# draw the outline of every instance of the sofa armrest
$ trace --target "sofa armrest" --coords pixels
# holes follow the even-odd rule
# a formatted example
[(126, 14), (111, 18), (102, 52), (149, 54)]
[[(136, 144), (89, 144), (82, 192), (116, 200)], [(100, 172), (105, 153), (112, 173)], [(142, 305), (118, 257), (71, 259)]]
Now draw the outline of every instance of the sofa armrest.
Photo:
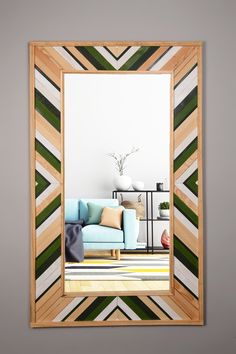
[(123, 212), (123, 223), (124, 239), (125, 249), (136, 249), (139, 230), (139, 224), (137, 219), (136, 218), (136, 210), (130, 209), (125, 209)]

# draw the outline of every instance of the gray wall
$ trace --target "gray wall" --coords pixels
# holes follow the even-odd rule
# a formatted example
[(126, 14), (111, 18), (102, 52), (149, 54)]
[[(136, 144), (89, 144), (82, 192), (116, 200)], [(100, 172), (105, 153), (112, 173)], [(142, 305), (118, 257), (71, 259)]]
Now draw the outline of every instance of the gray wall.
[[(236, 244), (235, 225), (235, 180), (236, 124), (234, 104), (235, 100), (235, 21), (236, 9), (234, 0), (178, 0), (174, 1), (152, 0), (115, 0), (76, 0), (72, 1), (48, 0), (0, 0), (1, 70), (0, 98), (1, 102), (1, 184), (0, 202), (1, 232), (0, 236), (1, 264), (0, 317), (1, 321), (0, 334), (0, 354), (28, 353), (48, 353), (52, 354), (97, 353), (172, 353), (179, 354), (192, 353), (234, 353), (236, 345), (235, 314), (235, 248)], [(202, 327), (173, 327), (38, 329), (29, 329), (29, 226), (28, 105), (28, 65), (27, 42), (31, 40), (205, 40), (204, 61), (204, 111), (205, 201), (205, 234), (206, 254), (205, 263), (206, 325)]]

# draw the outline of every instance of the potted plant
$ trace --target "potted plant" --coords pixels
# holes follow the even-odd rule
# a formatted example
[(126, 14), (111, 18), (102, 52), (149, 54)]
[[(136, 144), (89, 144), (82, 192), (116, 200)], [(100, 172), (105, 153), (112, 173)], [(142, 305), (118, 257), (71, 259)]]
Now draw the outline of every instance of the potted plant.
[(170, 214), (169, 211), (170, 207), (170, 203), (167, 201), (163, 202), (161, 202), (159, 206), (159, 209), (160, 217), (167, 218), (169, 218)]
[(131, 151), (125, 154), (113, 153), (108, 154), (108, 156), (112, 157), (115, 161), (116, 169), (118, 170), (119, 174), (114, 180), (114, 184), (116, 189), (122, 191), (127, 190), (130, 188), (132, 181), (130, 177), (126, 175), (124, 175), (124, 171), (126, 167), (126, 162), (128, 157), (135, 153), (139, 151), (139, 148), (132, 148)]

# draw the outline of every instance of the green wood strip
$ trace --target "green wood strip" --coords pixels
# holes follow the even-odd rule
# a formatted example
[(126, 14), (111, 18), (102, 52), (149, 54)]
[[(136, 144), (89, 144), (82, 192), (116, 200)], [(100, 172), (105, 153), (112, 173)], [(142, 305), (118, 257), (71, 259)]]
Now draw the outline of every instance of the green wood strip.
[(35, 187), (36, 199), (50, 184), (49, 180), (48, 182), (36, 169), (35, 178), (35, 182), (37, 183)]
[(36, 88), (35, 90), (35, 107), (38, 112), (58, 131), (60, 132), (60, 111), (55, 108)]
[(144, 63), (145, 63), (148, 58), (160, 48), (159, 46), (153, 46), (151, 47), (143, 47), (138, 50), (120, 69), (118, 70), (136, 70)]
[(61, 235), (59, 235), (36, 259), (36, 278), (38, 278), (60, 255), (61, 253)]
[(197, 229), (198, 227), (198, 216), (182, 201), (175, 193), (174, 196), (174, 205)]
[(35, 140), (35, 148), (38, 153), (46, 160), (59, 172), (61, 172), (61, 163), (51, 152), (36, 139)]
[[(133, 67), (135, 67), (136, 62), (140, 63), (137, 67), (141, 66), (142, 60), (141, 58), (148, 52), (151, 47), (147, 46), (143, 46), (137, 50), (127, 61), (119, 70), (121, 71), (132, 70)], [(155, 52), (159, 47), (153, 47)], [(145, 62), (145, 61), (146, 60), (142, 61)]]
[(174, 130), (177, 129), (182, 122), (197, 108), (197, 87), (195, 87), (185, 99), (175, 108), (174, 113)]
[(188, 269), (197, 277), (198, 277), (198, 259), (196, 255), (188, 248), (174, 235), (174, 256), (178, 258), (185, 266)]
[(197, 149), (198, 147), (198, 138), (196, 137), (182, 152), (174, 161), (174, 172), (176, 172), (184, 163)]
[(143, 320), (159, 320), (160, 318), (148, 307), (136, 296), (121, 296), (121, 298), (137, 315)]
[(198, 196), (198, 186), (196, 182), (198, 181), (198, 170), (196, 170), (184, 183), (185, 186), (194, 194), (196, 195), (194, 196)]
[(98, 297), (84, 312), (77, 317), (75, 321), (91, 321), (95, 319), (113, 300), (116, 297), (112, 296), (108, 296), (110, 297)]
[(83, 55), (99, 70), (117, 70), (93, 47), (91, 46), (76, 46), (76, 49)]
[(36, 229), (54, 212), (61, 204), (61, 194), (60, 194), (36, 217)]
[(61, 255), (61, 248), (57, 248), (54, 253), (40, 266), (36, 271), (36, 279), (42, 275)]

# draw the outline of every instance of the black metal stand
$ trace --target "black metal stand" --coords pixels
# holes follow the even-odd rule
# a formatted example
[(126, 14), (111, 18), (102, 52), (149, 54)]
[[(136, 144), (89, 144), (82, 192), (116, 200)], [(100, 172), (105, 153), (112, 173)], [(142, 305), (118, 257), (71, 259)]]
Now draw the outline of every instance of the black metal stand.
[[(112, 191), (112, 197), (113, 199), (117, 199), (117, 197), (118, 193), (122, 194), (123, 193), (132, 193), (145, 194), (145, 202), (146, 218), (142, 219), (139, 220), (142, 222), (146, 222), (146, 234), (147, 244), (146, 251), (148, 254), (150, 250), (152, 254), (153, 254), (155, 250), (159, 251), (161, 250), (165, 250), (158, 247), (154, 247), (154, 227), (153, 223), (157, 221), (167, 221), (170, 219), (162, 218), (158, 217), (154, 219), (153, 214), (153, 194), (156, 193), (167, 193), (170, 191), (168, 190), (159, 191), (157, 190), (150, 190), (136, 191), (132, 190), (122, 191), (114, 190), (116, 191)], [(151, 230), (150, 228), (151, 236), (151, 244), (149, 247), (149, 221), (151, 224)], [(149, 216), (149, 195), (150, 196), (151, 208), (151, 212)], [(139, 250), (143, 250), (141, 249), (136, 249), (135, 251)]]

